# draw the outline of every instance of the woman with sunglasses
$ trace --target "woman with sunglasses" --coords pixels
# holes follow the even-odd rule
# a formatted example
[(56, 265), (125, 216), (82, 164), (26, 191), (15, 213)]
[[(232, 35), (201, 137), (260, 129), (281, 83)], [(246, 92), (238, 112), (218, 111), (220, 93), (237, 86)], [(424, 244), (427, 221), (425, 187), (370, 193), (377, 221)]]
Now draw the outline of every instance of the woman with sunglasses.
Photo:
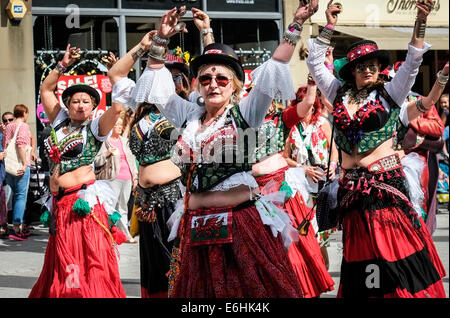
[[(340, 209), (339, 222), (343, 230), (343, 256), (341, 268), (341, 278), (338, 297), (391, 297), (395, 298), (426, 297), (445, 297), (442, 279), (445, 275), (445, 271), (437, 253), (426, 225), (413, 208), (408, 193), (408, 186), (413, 180), (408, 178), (407, 171), (412, 167), (404, 161), (404, 154), (398, 147), (410, 121), (427, 111), (440, 95), (448, 79), (448, 65), (438, 74), (438, 78), (428, 97), (409, 103), (404, 103), (418, 73), (423, 55), (431, 46), (424, 42), (425, 23), (434, 1), (417, 2), (417, 19), (405, 62), (399, 69), (394, 79), (388, 83), (381, 82), (379, 74), (389, 63), (388, 52), (379, 50), (375, 42), (367, 40), (356, 43), (349, 48), (347, 55), (348, 62), (338, 72), (344, 84), (330, 74), (324, 63), (327, 48), (341, 9), (329, 2), (326, 14), (328, 24), (318, 38), (309, 40), (310, 52), (307, 61), (309, 69), (320, 90), (328, 100), (333, 101), (333, 119), (335, 127), (335, 142), (342, 155), (338, 195)], [(413, 162), (413, 169), (417, 169)]]
[[(268, 109), (274, 99), (292, 99), (293, 91), (288, 64), (300, 35), (301, 25), (314, 13), (318, 1), (314, 0), (311, 6), (299, 6), (296, 12), (296, 29), (286, 31), (286, 38), (276, 50), (272, 59), (262, 65), (252, 91), (244, 100), (238, 101), (243, 85), (244, 71), (233, 48), (217, 42), (206, 46), (202, 55), (195, 58), (190, 65), (192, 73), (195, 77), (200, 97), (196, 105), (177, 96), (173, 86), (164, 90), (152, 89), (162, 81), (167, 82), (171, 76), (161, 60), (165, 50), (164, 45), (170, 37), (178, 32), (180, 10), (172, 9), (163, 16), (157, 36), (153, 36), (149, 49), (150, 60), (143, 81), (152, 84), (151, 94), (145, 100), (156, 105), (181, 135), (173, 151), (172, 160), (181, 169), (181, 182), (186, 188), (185, 195), (171, 219), (171, 240), (177, 237), (179, 243), (173, 251), (173, 261), (170, 274), (174, 285), (170, 297), (200, 297), (207, 298), (230, 297), (302, 297), (302, 290), (285, 251), (297, 234), (292, 227), (288, 216), (265, 198), (258, 195), (258, 185), (251, 172), (253, 163), (249, 160), (253, 152), (252, 144), (255, 140), (255, 132), (263, 122)], [(140, 78), (132, 95), (140, 96)]]
[(120, 114), (121, 105), (114, 105), (101, 116), (91, 120), (92, 112), (100, 101), (100, 94), (89, 85), (77, 84), (70, 86), (63, 91), (60, 100), (54, 95), (58, 80), (62, 73), (79, 58), (79, 50), (69, 44), (63, 58), (46, 78), (40, 89), (43, 107), (52, 127), (51, 136), (46, 139), (44, 143), (50, 166), (50, 189), (53, 194), (49, 203), (51, 214), (48, 220), (50, 234), (47, 247), (42, 272), (28, 297), (37, 298), (117, 298), (126, 296), (120, 279), (117, 255), (117, 246), (126, 240), (125, 235), (115, 226), (108, 214), (112, 215), (116, 199), (106, 180), (96, 181), (93, 169), (93, 161), (102, 144), (107, 138)]

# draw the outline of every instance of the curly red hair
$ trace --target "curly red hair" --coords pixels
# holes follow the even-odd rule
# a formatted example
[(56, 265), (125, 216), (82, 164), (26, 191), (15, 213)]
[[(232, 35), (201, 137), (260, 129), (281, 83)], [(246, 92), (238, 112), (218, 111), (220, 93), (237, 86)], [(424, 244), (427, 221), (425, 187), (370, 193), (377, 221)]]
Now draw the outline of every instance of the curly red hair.
[[(314, 110), (312, 116), (310, 120), (310, 124), (316, 124), (322, 112), (322, 105), (319, 98), (318, 94), (316, 94), (315, 99), (313, 104), (313, 108)], [(291, 101), (291, 105), (289, 106), (295, 106), (302, 101), (306, 97), (307, 91), (307, 86), (300, 86), (296, 93), (296, 99)]]

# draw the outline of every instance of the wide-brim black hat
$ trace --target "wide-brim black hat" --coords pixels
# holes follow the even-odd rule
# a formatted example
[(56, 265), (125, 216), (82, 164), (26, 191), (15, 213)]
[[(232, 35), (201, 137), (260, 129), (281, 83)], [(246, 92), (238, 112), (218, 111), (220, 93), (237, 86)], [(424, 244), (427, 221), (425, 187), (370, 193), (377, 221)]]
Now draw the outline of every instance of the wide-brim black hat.
[[(100, 102), (101, 98), (101, 97), (97, 90), (94, 88), (86, 84), (78, 83), (80, 84), (75, 84), (65, 89), (62, 94), (62, 100), (65, 101), (71, 96), (76, 93), (81, 92), (87, 93), (88, 94), (94, 98), (96, 106), (98, 106)], [(68, 105), (65, 106), (68, 107)]]
[(243, 68), (241, 63), (238, 58), (237, 54), (235, 52), (230, 46), (220, 43), (212, 43), (204, 48), (203, 54), (199, 56), (192, 61), (190, 65), (191, 70), (194, 77), (198, 77), (198, 70), (202, 65), (209, 64), (223, 64), (228, 66), (232, 68), (235, 72), (239, 80), (244, 82), (245, 76)]
[(369, 40), (365, 40), (354, 43), (349, 49), (347, 55), (348, 62), (339, 70), (339, 75), (343, 80), (348, 81), (352, 80), (353, 76), (352, 71), (356, 65), (366, 60), (377, 58), (381, 66), (380, 71), (385, 69), (390, 63), (390, 55), (388, 51), (383, 50), (379, 50), (376, 42)]

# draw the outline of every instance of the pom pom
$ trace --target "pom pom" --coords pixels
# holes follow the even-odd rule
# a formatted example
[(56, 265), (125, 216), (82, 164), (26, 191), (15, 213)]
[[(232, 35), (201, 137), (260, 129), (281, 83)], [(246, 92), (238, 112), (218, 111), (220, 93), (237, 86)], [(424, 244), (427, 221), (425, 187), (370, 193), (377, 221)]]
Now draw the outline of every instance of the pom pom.
[(291, 187), (288, 185), (286, 181), (283, 181), (279, 190), (280, 191), (285, 192), (286, 198), (291, 198), (293, 196), (293, 192)]
[(89, 214), (91, 210), (91, 209), (88, 203), (84, 200), (80, 198), (79, 197), (73, 206), (73, 208), (74, 212), (80, 216), (85, 216)]
[(109, 214), (109, 218), (110, 226), (111, 226), (115, 225), (120, 218), (122, 217), (119, 212), (115, 211), (114, 212), (114, 213), (110, 215)]
[(40, 217), (40, 220), (44, 227), (49, 227), (49, 220), (51, 213), (47, 210), (43, 212)]
[(117, 245), (119, 245), (123, 243), (127, 240), (126, 236), (120, 229), (115, 226), (114, 225), (111, 229), (111, 233)]

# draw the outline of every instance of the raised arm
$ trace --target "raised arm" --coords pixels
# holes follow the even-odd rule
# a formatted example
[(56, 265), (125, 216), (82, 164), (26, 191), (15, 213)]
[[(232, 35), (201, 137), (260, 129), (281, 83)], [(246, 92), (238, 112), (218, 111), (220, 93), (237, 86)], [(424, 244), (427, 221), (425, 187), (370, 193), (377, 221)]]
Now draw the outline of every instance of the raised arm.
[(57, 83), (59, 78), (66, 68), (73, 64), (77, 60), (79, 59), (79, 50), (75, 47), (70, 47), (70, 44), (68, 44), (62, 61), (58, 63), (56, 67), (52, 70), (41, 85), (40, 90), (41, 100), (46, 114), (51, 123), (56, 119), (56, 118), (61, 108), (61, 106), (55, 94)]
[(402, 105), (402, 104), (406, 98), (415, 82), (417, 74), (419, 73), (419, 68), (423, 59), (423, 54), (427, 52), (431, 46), (429, 43), (424, 42), (425, 30), (427, 18), (435, 1), (431, 0), (425, 1), (421, 0), (416, 4), (417, 8), (417, 16), (411, 41), (408, 47), (408, 52), (405, 61), (399, 69), (392, 81), (385, 85), (386, 90), (392, 98), (398, 105)]
[(308, 40), (309, 48), (309, 52), (307, 60), (306, 60), (309, 71), (321, 92), (322, 92), (329, 101), (333, 101), (335, 98), (337, 90), (341, 87), (341, 83), (328, 68), (325, 62), (329, 61), (331, 38), (338, 20), (338, 14), (342, 11), (341, 7), (332, 3), (333, 0), (328, 1), (327, 8), (325, 12), (327, 20), (327, 24), (323, 29), (320, 35), (317, 38)]
[(208, 15), (204, 12), (199, 9), (195, 8), (190, 9), (192, 10), (194, 22), (200, 33), (203, 44), (206, 48), (206, 46), (215, 42), (213, 34), (213, 30), (210, 25), (210, 19)]
[(431, 107), (433, 105), (437, 103), (443, 91), (448, 80), (449, 68), (449, 62), (447, 62), (443, 69), (438, 73), (438, 76), (429, 94), (423, 98), (417, 100), (412, 102), (407, 105), (407, 111), (409, 122), (428, 111)]

